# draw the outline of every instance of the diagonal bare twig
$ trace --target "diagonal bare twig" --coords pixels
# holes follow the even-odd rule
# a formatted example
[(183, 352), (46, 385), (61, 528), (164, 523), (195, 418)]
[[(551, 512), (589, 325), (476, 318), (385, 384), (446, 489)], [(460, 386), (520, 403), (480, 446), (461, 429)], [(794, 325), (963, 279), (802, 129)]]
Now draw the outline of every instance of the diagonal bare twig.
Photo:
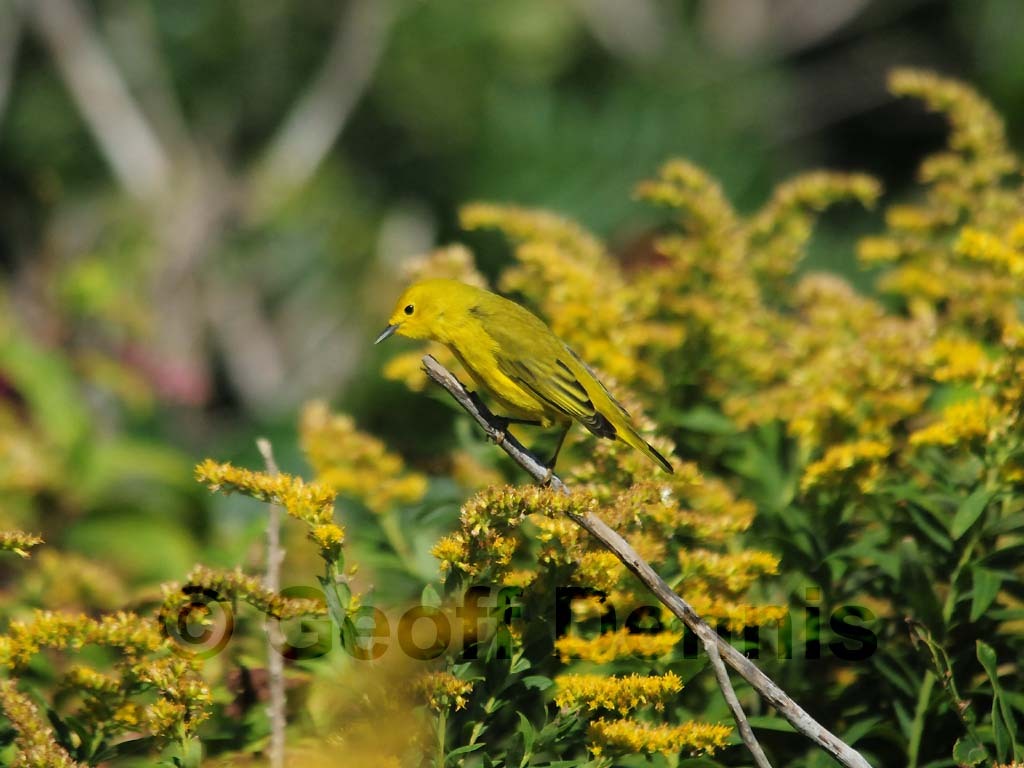
[(741, 737), (751, 753), (758, 768), (771, 768), (771, 764), (760, 745), (747, 719), (729, 678), (727, 669), (721, 658), (716, 642), (705, 642), (704, 647), (711, 664), (720, 689), (732, 713)]
[[(799, 732), (814, 742), (847, 768), (871, 768), (862, 755), (815, 720), (752, 662), (734, 648), (697, 614), (686, 600), (674, 592), (653, 568), (615, 531), (595, 515), (568, 513), (570, 517), (608, 549), (678, 618), (697, 635), (706, 649), (713, 646), (714, 654), (709, 653), (713, 666), (716, 655), (742, 677)], [(426, 354), (422, 361), (427, 375), (447, 391), (475, 420), (488, 436), (537, 481), (545, 481), (549, 470), (528, 451), (511, 435), (500, 429), (494, 416), (474, 399), (458, 379), (431, 356)], [(738, 724), (741, 735), (760, 766), (764, 757), (740, 708), (726, 673), (724, 681), (717, 677)], [(569, 493), (567, 486), (556, 476), (551, 475), (549, 486), (564, 493)], [(727, 691), (731, 692), (735, 702), (729, 700)]]
[(334, 36), (321, 69), (288, 116), (269, 146), (257, 173), (266, 179), (271, 190), (292, 190), (306, 182), (315, 172), (342, 130), (360, 97), (370, 82), (385, 46), (388, 31), (397, 12), (394, 0), (349, 0), (339, 16)]
[(149, 198), (166, 191), (170, 181), (171, 163), (154, 131), (131, 95), (120, 73), (99, 37), (93, 23), (78, 0), (19, 0), (27, 19), (47, 45), (57, 64), (73, 98), (119, 181), (136, 198)]

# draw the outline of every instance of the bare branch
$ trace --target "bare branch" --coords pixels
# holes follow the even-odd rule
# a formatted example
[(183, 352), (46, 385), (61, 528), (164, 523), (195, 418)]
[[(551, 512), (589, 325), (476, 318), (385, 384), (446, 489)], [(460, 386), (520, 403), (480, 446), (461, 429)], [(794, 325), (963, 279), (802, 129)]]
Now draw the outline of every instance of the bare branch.
[(708, 656), (720, 689), (732, 713), (741, 737), (753, 757), (758, 768), (771, 768), (771, 765), (751, 728), (729, 678), (728, 672), (721, 658), (716, 642), (705, 641), (703, 645)]
[(654, 0), (634, 0), (629, 3), (623, 3), (618, 0), (573, 0), (573, 4), (595, 38), (614, 55), (636, 60), (649, 60), (663, 51), (667, 38), (665, 12)]
[(129, 2), (116, 5), (101, 18), (102, 28), (113, 56), (121, 63), (126, 83), (137, 96), (141, 110), (147, 115), (156, 133), (178, 166), (185, 157), (192, 165), (207, 162), (207, 158), (201, 158), (173, 84), (168, 63), (165, 59), (159, 35), (155, 9), (152, 3)]
[(77, 0), (20, 0), (28, 20), (48, 46), (71, 94), (119, 181), (135, 197), (148, 198), (163, 192), (169, 185), (171, 165), (159, 141), (129, 92), (115, 64), (109, 55), (92, 23)]
[[(871, 768), (862, 755), (818, 723), (755, 665), (720, 636), (697, 614), (689, 603), (674, 591), (646, 561), (641, 558), (625, 539), (595, 515), (569, 513), (570, 517), (609, 550), (678, 618), (700, 638), (705, 647), (714, 646), (722, 659), (737, 672), (798, 731), (813, 741), (847, 768)], [(513, 437), (497, 427), (497, 421), (491, 413), (470, 395), (460, 381), (430, 355), (423, 357), (424, 368), (429, 377), (445, 389), (472, 416), (485, 432), (518, 464), (540, 483), (549, 477), (549, 470)], [(549, 486), (568, 494), (568, 487), (556, 476), (550, 475)]]
[[(286, 696), (284, 674), (284, 661), (271, 635), (271, 625), (268, 621), (267, 628), (268, 679), (269, 693), (268, 714), (271, 726), (269, 763), (272, 768), (283, 768), (285, 761)], [(267, 556), (265, 586), (276, 595), (280, 590), (280, 568), (284, 553), (280, 543), (281, 509), (278, 504), (270, 504), (267, 534)], [(274, 476), (280, 473), (274, 457), (270, 440), (260, 437), (256, 442), (264, 461), (267, 472)]]
[(271, 143), (257, 172), (260, 181), (265, 182), (272, 191), (294, 189), (309, 179), (315, 172), (343, 129), (354, 107), (370, 82), (383, 50), (388, 31), (396, 14), (394, 0), (348, 0), (338, 20), (334, 36), (321, 69), (288, 116)]

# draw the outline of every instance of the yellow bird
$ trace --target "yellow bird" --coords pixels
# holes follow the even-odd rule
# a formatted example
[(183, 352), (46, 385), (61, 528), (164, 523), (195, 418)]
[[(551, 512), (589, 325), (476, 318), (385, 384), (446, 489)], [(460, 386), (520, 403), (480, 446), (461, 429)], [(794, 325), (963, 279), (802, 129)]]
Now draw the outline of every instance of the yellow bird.
[(655, 461), (668, 473), (674, 472), (669, 462), (637, 433), (626, 410), (612, 396), (587, 365), (536, 316), (514, 302), (480, 288), (452, 280), (430, 279), (409, 286), (399, 299), (387, 326), (374, 342), (379, 343), (396, 333), (414, 339), (429, 339), (448, 346), (481, 389), (491, 394), (508, 414), (501, 416), (504, 425), (516, 423), (547, 427), (557, 425), (562, 430), (548, 468), (552, 470), (567, 433), (574, 419), (598, 437), (622, 440)]

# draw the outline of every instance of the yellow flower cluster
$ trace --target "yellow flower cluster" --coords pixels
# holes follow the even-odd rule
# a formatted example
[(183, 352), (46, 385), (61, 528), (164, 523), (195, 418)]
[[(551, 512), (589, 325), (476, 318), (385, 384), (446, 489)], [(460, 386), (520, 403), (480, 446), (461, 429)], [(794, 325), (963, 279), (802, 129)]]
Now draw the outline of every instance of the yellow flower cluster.
[[(90, 644), (119, 650), (113, 674), (106, 674), (86, 665), (71, 665), (62, 679), (62, 689), (82, 693), (84, 712), (92, 712), (96, 722), (109, 721), (106, 726), (108, 734), (144, 726), (149, 733), (161, 739), (177, 738), (195, 728), (207, 716), (212, 699), (209, 689), (197, 672), (200, 662), (174, 654), (155, 620), (124, 612), (94, 617), (38, 611), (30, 622), (12, 621), (6, 636), (0, 636), (0, 667), (16, 670), (25, 666), (43, 649), (78, 650)], [(3, 681), (8, 687), (0, 695), (0, 708), (4, 708), (25, 742), (21, 750), (23, 756), (32, 754), (34, 735), (39, 733), (24, 709), (19, 709), (19, 697), (14, 680)], [(20, 725), (18, 711), (27, 718)], [(49, 743), (54, 740), (47, 729)], [(154, 691), (158, 699), (152, 701)]]
[(197, 566), (187, 575), (184, 584), (171, 583), (163, 585), (164, 600), (163, 609), (172, 612), (189, 603), (191, 594), (196, 587), (206, 594), (215, 595), (222, 601), (242, 599), (267, 616), (283, 620), (303, 616), (321, 616), (327, 613), (326, 605), (322, 601), (302, 598), (287, 598), (269, 590), (260, 579), (246, 574), (239, 569), (232, 571), (223, 571)]
[(344, 541), (344, 530), (334, 522), (335, 491), (327, 485), (319, 482), (305, 482), (301, 478), (284, 473), (274, 475), (235, 467), (229, 463), (220, 463), (207, 459), (195, 467), (196, 478), (212, 490), (226, 493), (239, 492), (262, 501), (279, 504), (292, 516), (305, 522), (310, 527), (309, 536), (320, 546), (325, 558), (333, 560)]
[(807, 173), (777, 187), (768, 203), (746, 225), (748, 248), (755, 254), (750, 266), (759, 278), (777, 281), (793, 274), (804, 254), (805, 248), (811, 236), (815, 217), (819, 212), (836, 203), (854, 200), (867, 207), (873, 206), (880, 195), (881, 187), (875, 179), (861, 174), (844, 174), (820, 171)]
[(911, 434), (909, 440), (912, 446), (936, 445), (941, 446), (951, 446), (991, 441), (1008, 428), (1010, 421), (1009, 415), (1003, 411), (991, 397), (984, 395), (948, 406), (943, 411), (938, 421)]
[(594, 500), (581, 494), (571, 496), (546, 488), (535, 486), (499, 486), (485, 489), (468, 500), (461, 509), (459, 530), (441, 539), (431, 551), (441, 562), (442, 573), (460, 571), (473, 576), (486, 567), (498, 575), (508, 568), (520, 543), (518, 528), (528, 515), (538, 513), (563, 517), (566, 513), (583, 514), (595, 508)]
[[(596, 480), (596, 463), (579, 470), (592, 481), (575, 485), (579, 490), (570, 495), (535, 486), (489, 488), (473, 496), (462, 508), (459, 530), (440, 539), (431, 552), (441, 561), (442, 574), (467, 576), (507, 584), (530, 585), (540, 573), (571, 579), (573, 583), (608, 593), (610, 606), (625, 610), (641, 601), (641, 588), (615, 556), (600, 547), (569, 518), (595, 512), (620, 533), (655, 567), (676, 581), (683, 594), (699, 603), (707, 618), (735, 627), (777, 622), (784, 613), (780, 606), (755, 606), (744, 601), (742, 595), (758, 577), (775, 573), (778, 561), (768, 553), (752, 551), (726, 555), (707, 548), (722, 543), (751, 524), (755, 512), (752, 503), (736, 499), (724, 483), (701, 475), (694, 465), (683, 464), (675, 475), (639, 482), (620, 491)], [(667, 541), (691, 540), (703, 544), (677, 559), (668, 559)], [(623, 639), (609, 638), (610, 646), (626, 656), (638, 652)], [(611, 652), (598, 641), (587, 653), (603, 655)]]
[[(935, 324), (940, 322), (948, 328), (959, 327), (982, 339), (994, 339), (1017, 320), (1016, 304), (1024, 262), (1018, 233), (1024, 212), (1018, 159), (1007, 145), (1004, 124), (992, 106), (966, 85), (920, 71), (898, 70), (889, 79), (893, 93), (921, 98), (930, 108), (944, 114), (951, 126), (949, 149), (924, 160), (919, 174), (926, 187), (923, 203), (913, 207), (894, 207), (887, 217), (889, 231), (883, 236), (867, 239), (860, 246), (860, 258), (867, 263), (888, 262), (896, 265), (880, 280), (882, 289), (902, 297), (913, 315)], [(949, 240), (955, 240), (951, 255)]]
[(104, 674), (90, 667), (82, 665), (72, 665), (65, 674), (63, 683), (64, 687), (73, 688), (96, 695), (112, 695), (120, 691), (120, 681), (112, 676)]
[(559, 707), (567, 709), (608, 710), (624, 715), (643, 706), (652, 706), (659, 711), (663, 710), (666, 702), (681, 691), (683, 687), (682, 679), (672, 671), (661, 675), (649, 675), (607, 676), (599, 674), (568, 674), (555, 677), (555, 683), (558, 689), (554, 700)]
[(381, 441), (357, 429), (351, 417), (344, 414), (332, 414), (323, 401), (312, 401), (303, 408), (300, 423), (301, 445), (319, 483), (334, 489), (337, 493), (348, 494), (360, 499), (371, 510), (378, 513), (387, 512), (397, 505), (418, 502), (427, 490), (427, 479), (419, 473), (406, 471), (402, 459), (387, 450)]
[(873, 488), (882, 470), (882, 463), (892, 452), (891, 445), (883, 441), (865, 439), (846, 443), (839, 443), (828, 448), (823, 457), (807, 466), (801, 479), (801, 490), (805, 492), (822, 488), (837, 487), (847, 482), (853, 482), (861, 492), (866, 493)]
[(996, 371), (997, 367), (980, 344), (970, 339), (950, 337), (943, 337), (936, 340), (926, 353), (926, 361), (932, 368), (932, 377), (938, 382), (961, 382), (979, 385), (992, 378)]
[(794, 276), (817, 214), (828, 206), (847, 199), (873, 205), (879, 191), (876, 181), (861, 175), (809, 173), (782, 185), (770, 201), (749, 219), (741, 219), (711, 179), (688, 163), (674, 161), (663, 166), (657, 180), (640, 185), (639, 192), (644, 199), (679, 210), (682, 233), (662, 237), (655, 246), (668, 263), (637, 278), (647, 293), (658, 296), (658, 314), (682, 328), (683, 348), (666, 349), (662, 365), (717, 404), (742, 427), (780, 420), (810, 448), (829, 440), (837, 430), (863, 435), (888, 428), (920, 406), (925, 393), (913, 389), (913, 374), (903, 361), (926, 338), (926, 328), (887, 316), (879, 303), (858, 296), (841, 280), (809, 274), (791, 286), (785, 280)]
[[(784, 620), (789, 611), (787, 605), (755, 605), (715, 594), (700, 593), (691, 595), (690, 602), (693, 609), (711, 623), (723, 626), (733, 632), (740, 632), (749, 627), (774, 626)], [(689, 596), (688, 585), (684, 585), (682, 592)]]
[[(952, 132), (949, 141), (950, 148), (956, 152), (970, 155), (977, 159), (1001, 159), (1005, 162), (1000, 167), (1000, 173), (1011, 172), (1017, 166), (1012, 157), (1007, 156), (1005, 128), (1002, 118), (989, 103), (970, 87), (957, 81), (941, 77), (926, 71), (903, 68), (892, 71), (889, 80), (890, 89), (895, 95), (910, 96), (923, 100), (932, 110), (944, 113), (951, 123)], [(936, 176), (934, 172), (926, 175), (926, 179)]]
[(118, 649), (130, 659), (163, 648), (165, 640), (154, 620), (126, 612), (119, 612), (94, 619), (81, 614), (73, 615), (38, 610), (30, 622), (12, 621), (7, 630), (8, 634), (0, 637), (0, 667), (15, 669), (23, 666), (43, 648), (64, 649), (77, 649), (90, 644)]
[(430, 708), (438, 712), (447, 711), (453, 707), (457, 710), (463, 709), (466, 705), (473, 688), (472, 682), (461, 680), (449, 672), (437, 671), (423, 674), (416, 679), (413, 685), (414, 689), (423, 699)]
[(680, 550), (678, 556), (682, 571), (681, 575), (687, 592), (702, 592), (709, 591), (709, 587), (725, 590), (729, 595), (737, 595), (747, 590), (759, 577), (778, 574), (779, 558), (771, 553), (757, 550), (746, 550), (734, 553), (724, 554), (701, 548)]
[(556, 640), (555, 645), (562, 661), (581, 660), (601, 664), (609, 663), (618, 659), (639, 658), (659, 658), (671, 653), (682, 639), (682, 632), (634, 633), (625, 628), (587, 638), (574, 635), (566, 635)]
[(0, 551), (10, 551), (24, 558), (30, 557), (30, 549), (43, 543), (43, 539), (35, 535), (16, 530), (11, 531), (0, 531)]
[(1008, 241), (996, 235), (970, 227), (963, 227), (955, 247), (956, 252), (968, 259), (972, 259), (981, 263), (994, 266), (1007, 272), (1015, 278), (1024, 277), (1024, 253), (1010, 245)]
[(680, 725), (655, 725), (631, 719), (608, 720), (599, 719), (589, 725), (588, 736), (591, 742), (590, 750), (596, 756), (607, 754), (636, 753), (674, 755), (685, 753), (692, 755), (711, 754), (725, 746), (733, 730), (729, 726), (691, 721)]
[[(627, 283), (619, 267), (596, 238), (575, 223), (545, 211), (488, 204), (473, 204), (461, 209), (461, 222), (466, 229), (494, 228), (503, 232), (515, 245), (516, 264), (503, 273), (498, 286), (504, 291), (522, 294), (548, 320), (554, 332), (568, 343), (581, 357), (608, 377), (610, 382), (627, 384), (638, 380), (659, 387), (662, 381), (661, 370), (647, 363), (641, 350), (651, 339), (667, 332), (661, 324), (648, 320), (640, 304), (641, 298)], [(679, 342), (678, 334), (670, 334), (670, 341)]]
[(0, 710), (13, 728), (15, 732), (15, 744), (17, 752), (12, 768), (85, 768), (77, 762), (62, 748), (58, 745), (55, 732), (49, 722), (44, 718), (30, 698), (18, 690), (16, 681), (12, 679), (0, 679)]
[(927, 389), (917, 384), (919, 350), (924, 349), (928, 331), (923, 324), (887, 316), (879, 303), (857, 295), (848, 284), (832, 276), (812, 275), (799, 280), (792, 293), (794, 314), (775, 322), (774, 340), (764, 353), (746, 354), (741, 362), (755, 388), (725, 395), (723, 408), (741, 426), (783, 421), (788, 431), (810, 449), (840, 439), (883, 436), (903, 420), (919, 411), (927, 396)]

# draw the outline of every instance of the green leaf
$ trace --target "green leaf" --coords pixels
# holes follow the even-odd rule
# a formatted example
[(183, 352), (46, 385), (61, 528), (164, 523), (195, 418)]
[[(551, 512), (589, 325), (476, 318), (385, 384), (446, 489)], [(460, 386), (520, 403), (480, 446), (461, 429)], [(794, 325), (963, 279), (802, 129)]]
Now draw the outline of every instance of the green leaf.
[(531, 756), (537, 733), (534, 727), (528, 718), (521, 712), (517, 712), (519, 719), (519, 726), (517, 730), (521, 734), (524, 744), (524, 756), (521, 765), (527, 765)]
[(943, 530), (928, 519), (921, 509), (914, 505), (909, 505), (907, 509), (909, 514), (919, 531), (920, 531), (937, 546), (945, 552), (951, 552), (953, 548), (952, 541)]
[(975, 566), (971, 568), (973, 586), (970, 615), (970, 621), (975, 622), (982, 616), (996, 598), (1002, 584), (1002, 578), (1000, 574), (979, 566)]
[(983, 745), (971, 736), (964, 736), (956, 741), (953, 750), (953, 758), (958, 765), (974, 766), (988, 759), (988, 755), (987, 751)]
[(999, 688), (997, 673), (997, 660), (995, 652), (992, 647), (980, 640), (976, 641), (976, 650), (977, 658), (984, 668), (995, 691), (998, 692)]
[(548, 689), (554, 685), (554, 681), (550, 678), (543, 675), (532, 675), (525, 677), (522, 681), (523, 685), (529, 689), (534, 689), (539, 691), (543, 691)]
[(751, 726), (758, 729), (792, 733), (796, 732), (792, 725), (786, 720), (780, 717), (774, 716), (754, 716), (748, 717), (748, 721)]
[(448, 759), (476, 751), (486, 746), (486, 743), (478, 743), (474, 744), (461, 746), (446, 752), (446, 758)]
[(995, 520), (986, 525), (984, 530), (986, 534), (994, 536), (1016, 531), (1024, 527), (1024, 512), (1017, 512), (1001, 519)]
[(421, 595), (421, 605), (429, 607), (440, 608), (442, 605), (442, 599), (432, 584), (428, 584), (424, 586)]
[(688, 431), (717, 435), (733, 435), (739, 431), (733, 421), (716, 409), (705, 406), (697, 406), (686, 411), (671, 411), (664, 420), (668, 424), (680, 427)]
[(992, 647), (979, 640), (976, 646), (977, 658), (982, 665), (988, 677), (993, 689), (992, 713), (991, 711), (993, 733), (998, 763), (1006, 763), (1017, 753), (1016, 732), (1016, 725), (1010, 708), (1003, 698), (1001, 686), (998, 679), (998, 666), (996, 654)]
[(959, 539), (972, 527), (982, 514), (994, 494), (993, 490), (983, 487), (978, 487), (960, 504), (950, 526), (950, 533), (954, 539)]

